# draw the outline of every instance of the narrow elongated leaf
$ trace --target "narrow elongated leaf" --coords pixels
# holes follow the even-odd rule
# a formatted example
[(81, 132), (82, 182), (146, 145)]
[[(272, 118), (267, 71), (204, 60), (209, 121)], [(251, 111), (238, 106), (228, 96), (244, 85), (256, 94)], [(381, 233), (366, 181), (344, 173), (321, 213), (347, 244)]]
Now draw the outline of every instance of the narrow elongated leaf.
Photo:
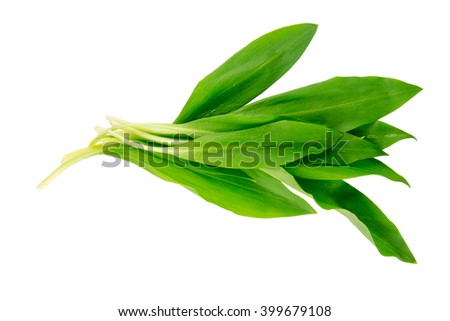
[(411, 138), (415, 138), (414, 136), (404, 131), (386, 123), (380, 121), (376, 121), (376, 122), (358, 127), (350, 131), (349, 133), (356, 136), (361, 137), (370, 142), (376, 145), (382, 149), (386, 148), (401, 140)]
[(224, 132), (233, 131), (251, 128), (271, 123), (282, 120), (293, 120), (288, 118), (277, 115), (245, 115), (233, 113), (229, 113), (229, 114), (213, 116), (212, 117), (196, 119), (196, 120), (179, 125), (186, 129), (198, 131)]
[[(308, 164), (314, 161), (328, 164), (339, 165), (349, 164), (358, 160), (387, 155), (380, 147), (372, 143), (368, 140), (346, 133), (340, 133), (341, 138), (332, 147), (325, 151), (320, 153), (311, 153), (308, 159)], [(218, 132), (239, 131), (239, 129), (254, 128), (261, 124), (272, 123), (277, 123), (276, 119), (280, 118), (267, 115), (243, 116), (239, 114), (227, 114), (198, 120), (182, 125), (191, 130)], [(214, 136), (222, 136), (217, 134), (209, 135), (211, 134), (201, 134), (203, 140), (217, 138)], [(285, 120), (285, 122), (293, 123), (296, 121), (290, 120)], [(330, 130), (330, 133), (338, 133), (340, 132)], [(285, 129), (290, 130), (287, 126)], [(290, 136), (295, 138), (295, 135)], [(266, 128), (270, 127), (260, 126)]]
[(210, 202), (241, 215), (262, 218), (293, 216), (314, 213), (314, 209), (304, 200), (290, 191), (289, 186), (315, 199), (320, 206), (326, 209), (335, 209), (345, 215), (385, 256), (394, 256), (406, 262), (415, 262), (414, 257), (396, 227), (373, 202), (342, 179), (374, 174), (408, 184), (404, 178), (374, 157), (386, 155), (383, 149), (412, 135), (378, 120), (403, 105), (422, 89), (395, 79), (376, 77), (339, 77), (257, 101), (251, 102), (291, 68), (303, 53), (314, 35), (317, 25), (301, 24), (275, 30), (252, 42), (198, 83), (174, 124), (146, 123), (132, 123), (113, 117), (108, 117), (111, 128), (95, 127), (98, 134), (87, 147), (66, 155), (60, 166), (37, 187), (42, 188), (68, 167), (88, 157), (105, 154), (129, 161), (165, 180), (185, 187)]
[(303, 53), (313, 37), (317, 28), (315, 24), (298, 24), (273, 31), (260, 37), (235, 54), (223, 64), (199, 82), (175, 122), (178, 124), (199, 118), (227, 113), (243, 106), (255, 98), (269, 87), (291, 68)]
[(309, 180), (296, 177), (296, 180), (304, 191), (312, 195), (317, 203), (324, 209), (337, 209), (349, 219), (377, 248), (382, 255), (396, 257), (402, 261), (410, 263), (417, 262), (397, 228), (373, 202), (369, 198), (347, 183), (337, 180), (331, 181)]
[(377, 146), (359, 137), (354, 136), (347, 133), (343, 133), (339, 140), (330, 148), (318, 154), (312, 154), (312, 153), (297, 161), (286, 165), (288, 167), (294, 167), (301, 163), (311, 165), (315, 165), (317, 166), (326, 164), (329, 165), (333, 165), (346, 166), (352, 163), (363, 159), (367, 159), (379, 156), (383, 156), (387, 154)]
[[(319, 125), (288, 121), (281, 121), (274, 123), (240, 131), (214, 133), (206, 134), (188, 143), (177, 145), (177, 157), (219, 167), (252, 168), (283, 165), (294, 161), (309, 154), (320, 153), (334, 145), (343, 134)], [(357, 138), (366, 144), (371, 144), (359, 138)]]
[(264, 99), (248, 105), (235, 112), (241, 115), (277, 115), (291, 119), (319, 124), (342, 131), (348, 131), (365, 124), (371, 123), (397, 109), (419, 92), (421, 88), (395, 79), (376, 77), (337, 77), (329, 80)]
[(361, 138), (351, 135), (345, 132), (336, 145), (332, 149), (325, 151), (324, 159), (326, 164), (335, 165), (347, 165), (359, 160), (371, 158), (379, 156), (383, 156), (387, 155), (384, 151), (375, 145)]
[(417, 263), (413, 255), (397, 228), (373, 202), (366, 196), (346, 182), (339, 180), (311, 180), (294, 176), (282, 167), (263, 169), (266, 173), (283, 182), (287, 185), (301, 192), (312, 196), (318, 205), (327, 210), (335, 209), (349, 219), (360, 231), (365, 236), (375, 245), (380, 253), (385, 256), (393, 256), (404, 262), (413, 263)]
[(292, 216), (315, 213), (314, 209), (303, 199), (289, 191), (281, 182), (258, 170), (243, 170), (208, 167), (200, 164), (187, 164), (172, 157), (164, 159), (156, 155), (133, 148), (125, 148), (118, 143), (105, 150), (106, 154), (127, 160), (145, 169), (151, 173), (165, 180), (182, 185), (206, 200), (240, 215), (261, 218), (266, 218)]
[(385, 164), (377, 159), (372, 158), (357, 161), (345, 166), (341, 166), (325, 165), (315, 166), (312, 164), (300, 164), (295, 167), (285, 168), (289, 173), (300, 178), (320, 180), (340, 180), (352, 178), (369, 175), (379, 175), (387, 178), (393, 181), (401, 182), (409, 186), (409, 185), (405, 178), (397, 173)]
[[(272, 177), (282, 182), (293, 189), (301, 192), (307, 194), (300, 186), (297, 181), (295, 177), (290, 173), (288, 171), (285, 167), (272, 167), (268, 168), (263, 168), (260, 170), (266, 173)], [(310, 196), (309, 193), (308, 196)]]

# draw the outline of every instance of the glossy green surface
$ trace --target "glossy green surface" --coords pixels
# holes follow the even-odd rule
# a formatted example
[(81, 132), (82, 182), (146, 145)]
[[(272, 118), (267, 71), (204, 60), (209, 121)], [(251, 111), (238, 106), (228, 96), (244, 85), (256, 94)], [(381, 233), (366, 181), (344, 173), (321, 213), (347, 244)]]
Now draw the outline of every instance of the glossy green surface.
[[(259, 170), (245, 170), (208, 167), (204, 165), (184, 162), (172, 157), (165, 160), (160, 157), (131, 148), (125, 154), (123, 146), (119, 145), (111, 151), (110, 155), (127, 160), (163, 179), (173, 183), (180, 184), (209, 202), (213, 203), (240, 215), (261, 218), (268, 218), (292, 216), (315, 213), (314, 209), (304, 200), (291, 192), (279, 181)], [(164, 162), (167, 166), (161, 166)]]
[(379, 77), (338, 77), (250, 103), (285, 73), (301, 56), (313, 37), (317, 26), (312, 24), (299, 24), (275, 30), (252, 42), (199, 82), (174, 124), (132, 123), (113, 117), (108, 117), (111, 127), (106, 129), (97, 127), (98, 135), (87, 147), (69, 154), (63, 159), (62, 164), (39, 185), (41, 189), (68, 167), (88, 157), (105, 154), (130, 161), (164, 180), (182, 185), (207, 201), (240, 215), (258, 218), (273, 218), (315, 213), (314, 209), (302, 198), (289, 190), (288, 186), (311, 197), (324, 209), (334, 209), (345, 215), (376, 247), (381, 254), (395, 257), (405, 262), (414, 263), (415, 259), (397, 228), (369, 198), (342, 180), (368, 175), (378, 175), (409, 185), (405, 178), (374, 157), (387, 155), (384, 149), (399, 141), (413, 136), (379, 119), (397, 109), (418, 93), (422, 88), (395, 79)]
[(376, 122), (361, 126), (354, 129), (349, 132), (351, 134), (356, 136), (361, 137), (383, 149), (388, 147), (396, 143), (401, 140), (415, 137), (408, 133), (402, 130), (381, 121), (376, 121)]
[(301, 178), (319, 180), (340, 180), (352, 178), (369, 175), (379, 175), (394, 181), (403, 183), (409, 186), (409, 185), (405, 178), (397, 173), (392, 169), (382, 162), (373, 158), (361, 160), (352, 163), (347, 166), (329, 165), (322, 165), (316, 166), (313, 164), (299, 164), (294, 167), (289, 167), (285, 169), (293, 175)]
[[(289, 121), (277, 122), (253, 128), (236, 131), (205, 134), (189, 143), (179, 145), (180, 151), (178, 155), (182, 158), (220, 167), (247, 168), (251, 167), (256, 168), (285, 165), (309, 154), (318, 154), (337, 143), (342, 134), (338, 132), (319, 125), (313, 124)], [(371, 144), (359, 138), (364, 144)], [(193, 146), (190, 150), (183, 146)], [(195, 148), (194, 143), (199, 144)]]
[(319, 124), (343, 131), (348, 131), (357, 127), (373, 122), (397, 109), (418, 93), (422, 88), (394, 79), (378, 77), (336, 77), (326, 81), (267, 98), (244, 107), (236, 112), (242, 115), (276, 115), (301, 121)]
[(339, 210), (343, 214), (375, 245), (380, 253), (385, 256), (393, 256), (405, 262), (412, 263), (417, 263), (409, 248), (400, 233), (396, 227), (386, 216), (369, 198), (347, 183), (339, 180), (330, 181), (316, 180), (309, 180), (301, 178), (296, 178), (298, 183), (305, 192), (311, 194), (316, 202), (323, 208), (328, 210), (333, 209)]
[(245, 105), (263, 92), (288, 71), (304, 52), (316, 32), (317, 25), (311, 24), (299, 24), (276, 30), (266, 34), (252, 42), (234, 55), (214, 71), (199, 82), (175, 122), (182, 123), (199, 118), (228, 113)]

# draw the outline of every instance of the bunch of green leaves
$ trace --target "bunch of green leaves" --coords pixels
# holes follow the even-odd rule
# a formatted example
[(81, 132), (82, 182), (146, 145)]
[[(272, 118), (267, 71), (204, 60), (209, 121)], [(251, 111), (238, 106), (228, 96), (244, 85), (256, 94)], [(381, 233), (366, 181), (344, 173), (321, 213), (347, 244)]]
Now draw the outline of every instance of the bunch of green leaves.
[[(38, 186), (43, 187), (66, 168), (90, 156), (105, 154), (132, 162), (164, 180), (182, 185), (208, 201), (241, 215), (260, 218), (284, 217), (315, 213), (314, 209), (293, 189), (313, 198), (321, 208), (337, 210), (348, 218), (376, 247), (382, 255), (395, 257), (406, 262), (415, 262), (414, 257), (397, 228), (371, 200), (344, 180), (366, 175), (381, 175), (393, 181), (409, 184), (404, 178), (377, 158), (386, 155), (384, 149), (401, 140), (413, 136), (401, 130), (378, 120), (401, 106), (419, 92), (421, 88), (395, 79), (376, 77), (338, 77), (257, 101), (253, 100), (280, 78), (299, 59), (314, 36), (317, 26), (313, 24), (298, 24), (273, 31), (257, 39), (238, 52), (198, 83), (174, 124), (132, 123), (108, 116), (111, 128), (97, 128), (98, 136), (85, 148), (67, 155), (61, 165)], [(227, 159), (223, 154), (210, 158), (209, 151), (211, 142), (227, 153)], [(252, 148), (253, 159), (260, 160), (249, 165), (248, 152), (242, 146), (250, 142), (255, 143)], [(269, 133), (273, 147), (268, 154), (263, 142)], [(287, 150), (280, 149), (288, 141), (292, 147)], [(262, 161), (269, 157), (270, 163)]]

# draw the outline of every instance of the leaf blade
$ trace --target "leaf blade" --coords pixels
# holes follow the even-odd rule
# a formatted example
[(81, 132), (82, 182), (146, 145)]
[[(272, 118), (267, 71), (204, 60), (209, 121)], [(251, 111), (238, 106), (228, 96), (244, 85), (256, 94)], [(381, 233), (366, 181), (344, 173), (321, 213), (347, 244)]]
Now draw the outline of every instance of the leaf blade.
[(345, 132), (366, 124), (371, 123), (397, 109), (422, 90), (422, 88), (391, 78), (374, 77), (337, 77), (318, 83), (264, 99), (247, 105), (235, 112), (241, 115), (277, 115), (291, 119), (319, 124)]
[(341, 135), (331, 147), (319, 153), (314, 154), (309, 154), (302, 158), (292, 163), (286, 164), (286, 167), (294, 167), (300, 164), (305, 164), (317, 166), (324, 165), (329, 165), (346, 166), (360, 160), (373, 158), (374, 157), (388, 155), (377, 146), (359, 137), (354, 136), (347, 133), (340, 133)]
[(342, 166), (324, 165), (316, 166), (309, 164), (300, 164), (295, 167), (287, 167), (286, 170), (293, 175), (301, 178), (319, 180), (340, 180), (370, 175), (379, 175), (396, 182), (401, 182), (409, 186), (409, 184), (404, 177), (400, 175), (392, 169), (382, 162), (373, 158), (365, 159), (354, 162), (346, 166)]
[(360, 126), (348, 132), (355, 136), (361, 137), (379, 147), (382, 149), (384, 149), (404, 139), (412, 138), (415, 139), (414, 136), (400, 129), (381, 121), (376, 121), (376, 122)]
[(393, 256), (404, 262), (411, 263), (416, 263), (414, 256), (397, 228), (373, 202), (365, 195), (349, 184), (342, 181), (323, 181), (302, 179), (297, 177), (296, 179), (302, 189), (313, 196), (318, 205), (325, 209), (334, 209), (338, 210), (350, 219), (355, 226), (375, 245), (380, 253), (385, 256)]
[[(163, 166), (161, 162), (165, 161), (159, 156), (141, 151), (134, 148), (124, 148), (121, 144), (117, 143), (115, 148), (106, 148), (106, 154), (128, 160), (151, 173), (167, 181), (181, 185), (195, 193), (207, 201), (240, 215), (258, 218), (269, 218), (295, 216), (315, 213), (314, 209), (304, 200), (291, 192), (281, 183), (268, 175), (257, 170), (253, 171), (244, 171), (236, 169), (215, 168), (197, 164), (187, 164), (169, 156)], [(271, 190), (263, 187), (270, 182)], [(153, 161), (159, 163), (158, 167), (154, 166)]]
[(257, 168), (283, 165), (294, 161), (308, 154), (318, 154), (335, 144), (343, 134), (320, 125), (288, 121), (281, 121), (253, 128), (229, 132), (219, 132), (206, 134), (188, 143), (178, 145), (177, 157), (217, 167), (244, 168)]
[(294, 63), (299, 59), (314, 36), (317, 26), (313, 24), (299, 24), (278, 29), (266, 34), (252, 42), (235, 54), (219, 67), (198, 83), (183, 109), (174, 123), (178, 124), (205, 117), (227, 113), (243, 106), (255, 98), (269, 87), (291, 68)]

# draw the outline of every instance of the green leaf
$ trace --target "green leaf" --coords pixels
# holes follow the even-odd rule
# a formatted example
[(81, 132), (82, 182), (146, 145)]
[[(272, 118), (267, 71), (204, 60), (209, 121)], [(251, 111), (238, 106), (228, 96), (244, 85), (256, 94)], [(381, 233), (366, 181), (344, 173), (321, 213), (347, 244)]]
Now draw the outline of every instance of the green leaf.
[[(197, 162), (218, 167), (245, 168), (274, 167), (292, 162), (308, 154), (317, 154), (334, 145), (343, 134), (319, 125), (288, 121), (281, 121), (253, 128), (237, 131), (205, 134), (199, 138), (187, 143), (181, 144), (176, 147), (176, 156)], [(370, 144), (357, 137), (365, 144)]]
[(318, 205), (327, 210), (335, 209), (349, 219), (377, 248), (382, 255), (396, 257), (402, 261), (410, 263), (417, 263), (414, 257), (400, 233), (396, 227), (372, 201), (359, 191), (347, 183), (339, 180), (311, 180), (294, 176), (282, 167), (263, 169), (266, 173), (283, 182), (287, 185), (301, 192), (313, 197)]
[(233, 113), (222, 115), (220, 115), (204, 118), (197, 119), (193, 121), (178, 125), (185, 129), (193, 131), (225, 132), (234, 131), (256, 127), (282, 120), (290, 120), (290, 119), (276, 115), (244, 115)]
[(418, 93), (422, 88), (394, 79), (377, 77), (337, 77), (329, 80), (264, 99), (248, 105), (236, 111), (240, 116), (269, 115), (294, 120), (319, 124), (345, 132), (365, 124), (371, 123), (397, 109)]
[(360, 160), (367, 159), (379, 156), (388, 155), (377, 146), (359, 137), (354, 136), (347, 133), (343, 133), (336, 143), (330, 148), (320, 153), (316, 154), (312, 153), (292, 163), (286, 165), (286, 167), (294, 167), (298, 164), (305, 164), (318, 166), (327, 164), (328, 165), (346, 166)]
[(382, 149), (386, 148), (401, 140), (411, 138), (415, 139), (414, 136), (404, 131), (386, 123), (380, 121), (376, 121), (376, 122), (361, 126), (354, 129), (349, 132), (351, 134), (360, 137), (362, 137), (366, 140), (374, 144)]
[(328, 181), (310, 180), (297, 177), (295, 178), (303, 190), (313, 196), (318, 205), (325, 209), (335, 209), (339, 211), (347, 217), (377, 248), (380, 253), (385, 256), (393, 256), (404, 262), (412, 263), (416, 263), (415, 259), (403, 238), (397, 228), (373, 202), (369, 198), (347, 183), (338, 180)]
[(175, 122), (179, 124), (199, 118), (228, 113), (243, 106), (262, 93), (290, 69), (303, 53), (314, 36), (317, 26), (313, 24), (298, 24), (273, 31), (257, 39), (235, 54), (219, 67), (199, 82)]
[(347, 133), (344, 133), (337, 143), (333, 147), (333, 148), (325, 151), (322, 159), (320, 154), (317, 159), (321, 160), (330, 165), (347, 165), (359, 160), (388, 155), (384, 151), (375, 145), (361, 138), (351, 135)]
[(159, 156), (130, 147), (129, 148), (117, 143), (104, 150), (106, 154), (127, 160), (145, 169), (151, 173), (167, 181), (182, 185), (206, 200), (240, 215), (258, 218), (268, 218), (292, 216), (315, 213), (314, 209), (303, 199), (289, 191), (281, 182), (258, 170), (245, 170), (208, 167), (204, 165), (183, 162), (169, 155), (166, 160)]
[[(322, 152), (310, 153), (308, 164), (314, 160), (317, 162), (338, 165), (349, 164), (358, 160), (387, 155), (381, 148), (367, 140), (347, 133), (342, 133), (329, 129), (329, 133), (336, 133), (340, 136), (332, 148)], [(259, 124), (263, 123), (262, 128), (270, 128), (270, 122), (283, 124), (282, 122), (292, 124), (296, 122), (287, 120), (283, 121), (277, 121), (274, 117), (267, 115), (257, 115), (250, 117), (245, 116), (243, 117), (238, 114), (227, 114), (198, 120), (181, 125), (191, 131), (222, 132), (235, 131), (236, 134), (244, 131), (239, 128), (246, 129), (251, 132), (250, 128), (256, 128)], [(223, 135), (215, 133), (213, 134), (200, 134), (202, 140), (204, 141), (216, 139)], [(289, 126), (283, 129), (289, 131)], [(289, 136), (296, 137), (294, 134)], [(202, 161), (197, 158), (198, 161)]]
[(104, 154), (130, 161), (163, 179), (183, 186), (210, 202), (243, 216), (266, 218), (292, 216), (314, 213), (314, 209), (304, 200), (290, 191), (289, 186), (313, 197), (320, 206), (326, 209), (335, 209), (343, 214), (377, 247), (381, 254), (396, 257), (403, 261), (414, 263), (415, 259), (396, 227), (372, 201), (342, 179), (374, 174), (408, 184), (404, 178), (374, 157), (386, 155), (383, 149), (412, 135), (378, 120), (406, 103), (422, 89), (395, 79), (376, 77), (339, 77), (250, 103), (292, 67), (306, 49), (315, 33), (317, 25), (301, 24), (275, 30), (252, 42), (199, 82), (174, 124), (142, 123), (131, 123), (109, 116), (111, 127), (107, 129), (96, 127), (98, 134), (88, 147), (66, 155), (61, 165), (37, 187), (42, 188), (68, 167), (88, 157)]
[[(282, 182), (293, 189), (301, 192), (307, 194), (300, 186), (297, 181), (295, 177), (291, 174), (289, 173), (285, 167), (272, 167), (268, 168), (263, 168), (260, 170), (266, 173), (272, 177)], [(310, 196), (309, 193), (308, 196)]]
[(372, 158), (357, 161), (345, 166), (341, 166), (325, 165), (315, 166), (312, 164), (300, 164), (295, 167), (285, 168), (289, 173), (293, 175), (301, 178), (319, 180), (340, 180), (358, 177), (368, 175), (379, 175), (387, 178), (393, 181), (401, 182), (409, 186), (409, 185), (405, 178), (377, 159)]

